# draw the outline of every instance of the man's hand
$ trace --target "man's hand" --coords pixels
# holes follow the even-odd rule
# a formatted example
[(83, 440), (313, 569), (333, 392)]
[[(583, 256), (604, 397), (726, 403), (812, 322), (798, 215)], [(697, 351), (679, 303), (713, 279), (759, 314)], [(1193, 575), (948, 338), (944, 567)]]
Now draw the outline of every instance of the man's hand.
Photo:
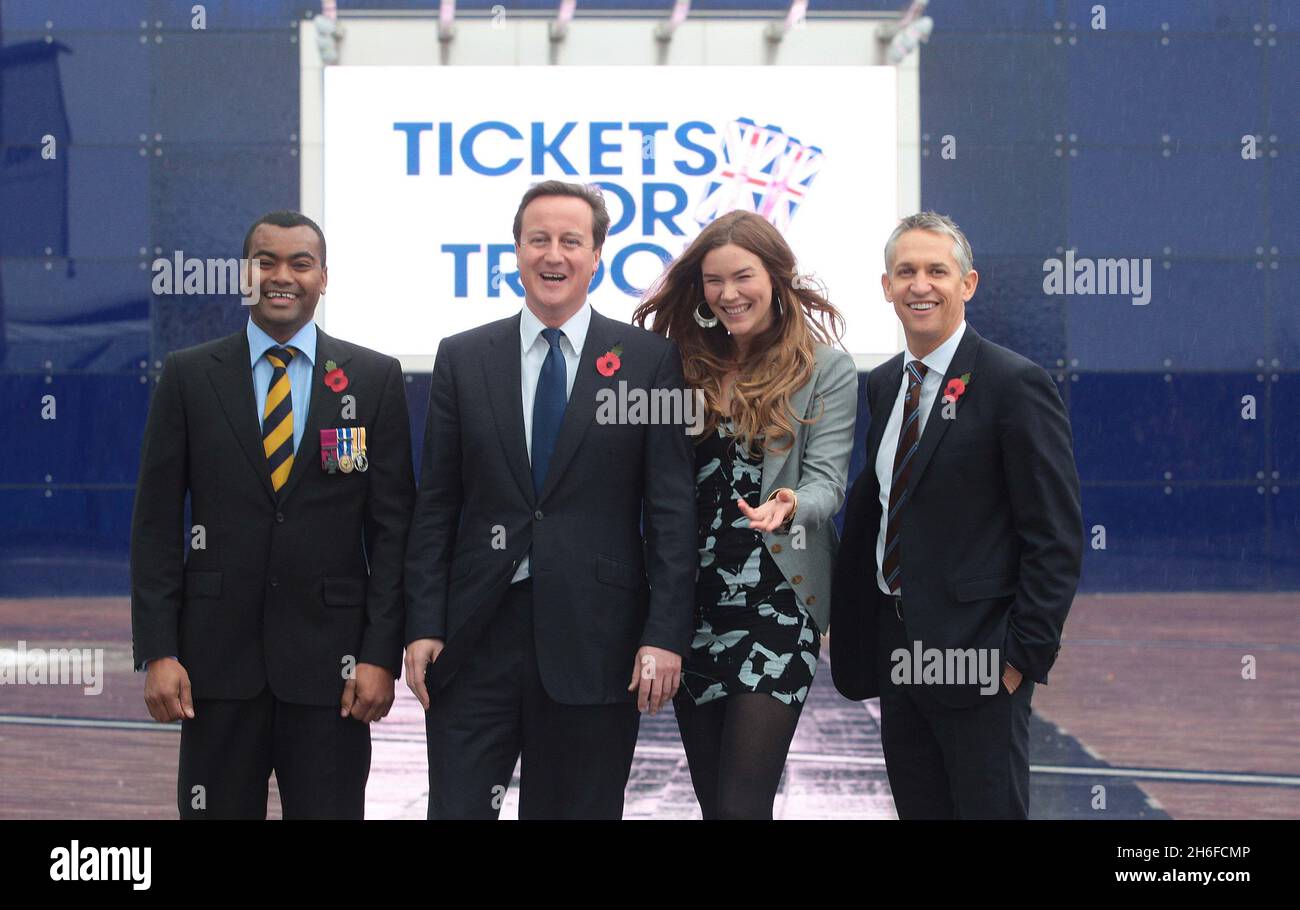
[(360, 663), (356, 666), (355, 676), (346, 681), (341, 701), (341, 717), (351, 716), (365, 724), (379, 720), (387, 714), (394, 700), (394, 679), (389, 670), (375, 665)]
[(638, 710), (642, 713), (656, 714), (676, 693), (680, 682), (681, 658), (678, 654), (648, 645), (637, 650), (629, 691), (639, 688), (638, 697)]
[(756, 508), (750, 507), (744, 499), (738, 499), (737, 504), (742, 514), (750, 520), (750, 528), (762, 532), (774, 531), (783, 525), (794, 506), (795, 501), (790, 490), (784, 488), (778, 491), (778, 495)]
[(1005, 665), (1002, 677), (1002, 682), (1007, 689), (1009, 694), (1013, 694), (1023, 679), (1022, 673), (1009, 663)]
[(425, 711), (429, 710), (430, 698), (425, 685), (425, 674), (427, 667), (435, 661), (443, 649), (445, 644), (443, 639), (434, 638), (416, 639), (407, 646), (405, 656), (405, 676), (408, 687), (416, 696)]
[(193, 719), (195, 715), (192, 701), (190, 680), (187, 672), (176, 658), (166, 657), (151, 659), (148, 663), (144, 698), (150, 714), (157, 722), (169, 722), (181, 719)]

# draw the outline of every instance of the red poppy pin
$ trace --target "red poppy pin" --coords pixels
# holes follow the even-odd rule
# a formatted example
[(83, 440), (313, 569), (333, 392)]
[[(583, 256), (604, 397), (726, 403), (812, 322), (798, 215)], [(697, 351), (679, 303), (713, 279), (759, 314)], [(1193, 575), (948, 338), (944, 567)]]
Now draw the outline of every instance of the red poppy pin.
[(336, 364), (333, 360), (327, 360), (324, 365), (326, 371), (323, 378), (324, 383), (333, 391), (337, 393), (344, 391), (349, 384), (349, 380), (343, 369)]
[(621, 368), (621, 355), (623, 348), (621, 344), (617, 344), (602, 356), (596, 360), (596, 367), (599, 373), (605, 377), (611, 377)]
[(945, 389), (942, 401), (945, 403), (956, 402), (964, 393), (971, 380), (972, 374), (968, 372), (958, 377), (950, 379)]

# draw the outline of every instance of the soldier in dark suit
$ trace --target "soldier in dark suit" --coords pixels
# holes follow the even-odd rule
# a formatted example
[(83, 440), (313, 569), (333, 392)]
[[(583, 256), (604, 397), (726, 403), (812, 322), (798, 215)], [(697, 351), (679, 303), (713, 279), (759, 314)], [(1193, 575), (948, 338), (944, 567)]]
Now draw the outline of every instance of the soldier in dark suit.
[(887, 244), (883, 289), (904, 327), (906, 350), (872, 371), (867, 381), (871, 423), (866, 466), (848, 497), (841, 549), (832, 584), (831, 659), (833, 681), (844, 696), (857, 700), (880, 695), (883, 746), (891, 788), (900, 818), (1025, 818), (1029, 799), (1028, 726), (1032, 691), (1047, 680), (1079, 579), (1082, 553), (1080, 494), (1067, 413), (1052, 379), (1039, 365), (980, 337), (965, 321), (964, 308), (978, 282), (968, 241), (949, 218), (929, 212), (905, 218)]
[[(325, 335), (311, 319), (327, 281), (324, 238), (315, 222), (297, 213), (277, 211), (257, 220), (245, 238), (244, 257), (261, 265), (248, 326), (234, 335), (168, 355), (152, 402), (143, 444), (132, 529), (132, 620), (136, 664), (146, 669), (145, 701), (157, 721), (182, 720), (177, 804), (183, 818), (264, 818), (270, 772), (275, 772), (285, 817), (362, 818), (370, 757), (369, 725), (390, 708), (402, 650), (402, 564), (414, 491), (409, 426), (401, 370), (396, 359)], [(183, 527), (188, 495), (191, 526)]]

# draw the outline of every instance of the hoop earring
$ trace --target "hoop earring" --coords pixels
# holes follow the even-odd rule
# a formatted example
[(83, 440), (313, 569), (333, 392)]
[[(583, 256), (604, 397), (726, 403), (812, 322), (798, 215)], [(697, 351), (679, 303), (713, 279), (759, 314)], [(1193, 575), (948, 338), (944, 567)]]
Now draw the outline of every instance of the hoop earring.
[(773, 300), (776, 306), (776, 311), (775, 320), (780, 320), (782, 313), (782, 308), (779, 295), (773, 289)]
[(703, 301), (700, 305), (693, 309), (693, 317), (697, 324), (702, 328), (707, 329), (718, 326), (719, 318), (710, 309), (711, 318), (704, 317), (701, 313), (701, 308), (707, 308), (707, 301)]

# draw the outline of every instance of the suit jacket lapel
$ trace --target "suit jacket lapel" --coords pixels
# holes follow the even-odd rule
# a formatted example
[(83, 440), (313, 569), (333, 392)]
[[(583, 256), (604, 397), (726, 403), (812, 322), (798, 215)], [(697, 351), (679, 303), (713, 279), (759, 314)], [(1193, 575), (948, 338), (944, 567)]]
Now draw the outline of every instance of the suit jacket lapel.
[(901, 353), (877, 367), (886, 378), (876, 400), (869, 400), (868, 404), (871, 410), (871, 423), (867, 443), (867, 459), (863, 471), (870, 471), (874, 478), (876, 470), (876, 462), (883, 439), (885, 428), (890, 416), (894, 402), (902, 383), (904, 354)]
[(213, 352), (214, 364), (208, 374), (226, 419), (236, 440), (268, 496), (274, 498), (267, 458), (263, 449), (260, 423), (258, 419), (246, 331), (241, 330), (227, 339), (225, 344)]
[[(799, 435), (809, 429), (808, 425), (801, 424), (791, 418), (795, 435), (791, 445), (779, 451), (773, 452), (765, 449), (762, 466), (762, 477), (760, 505), (767, 500), (775, 486), (778, 475), (798, 443)], [(808, 382), (790, 397), (790, 413), (799, 415), (806, 418), (810, 399), (816, 382), (816, 369)]]
[[(939, 391), (932, 405), (910, 472), (909, 489), (914, 491), (943, 435), (953, 421), (942, 417), (943, 401), (943, 391), (951, 378), (973, 370), (981, 338), (968, 323), (962, 339), (942, 380)], [(958, 402), (958, 411), (962, 405)]]
[(498, 433), (510, 471), (526, 501), (532, 506), (535, 500), (523, 421), (521, 383), (520, 319), (517, 317), (500, 322), (498, 330), (489, 337), (489, 344), (483, 359), (484, 380)]
[(597, 359), (619, 342), (615, 336), (618, 324), (602, 316), (593, 309), (584, 345), (579, 357), (577, 374), (570, 394), (545, 483), (539, 501), (544, 500), (555, 487), (594, 419), (597, 406), (597, 393), (600, 388), (612, 387), (617, 377), (617, 373), (610, 377), (601, 376), (595, 366)]
[[(320, 432), (328, 424), (335, 426), (344, 425), (337, 408), (341, 395), (352, 390), (346, 388), (343, 393), (336, 393), (323, 382), (325, 361), (333, 360), (338, 367), (345, 367), (350, 358), (345, 349), (318, 327), (315, 359), (313, 363), (311, 383), (311, 398), (306, 417), (306, 428), (294, 456), (294, 462), (288, 478), (279, 493), (279, 501), (284, 502), (292, 492), (303, 475), (313, 463), (320, 471), (318, 459)], [(301, 416), (294, 413), (295, 422)]]

